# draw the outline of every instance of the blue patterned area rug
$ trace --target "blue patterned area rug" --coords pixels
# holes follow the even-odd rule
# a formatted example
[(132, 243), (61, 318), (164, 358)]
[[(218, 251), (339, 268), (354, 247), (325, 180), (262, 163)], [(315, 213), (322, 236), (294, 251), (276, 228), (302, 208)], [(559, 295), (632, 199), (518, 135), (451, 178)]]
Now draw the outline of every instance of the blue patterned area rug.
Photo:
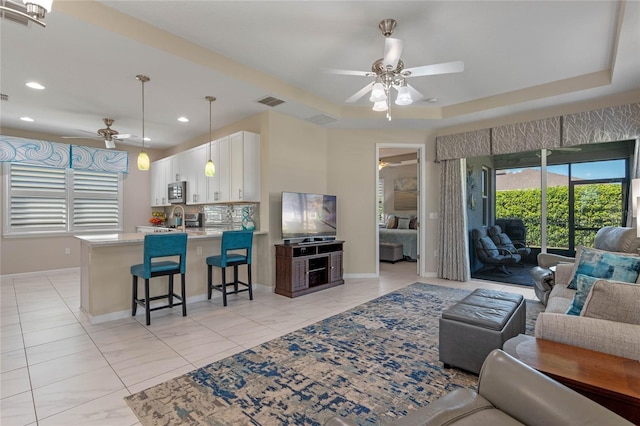
[[(444, 369), (438, 359), (438, 320), (442, 311), (468, 294), (468, 290), (454, 289), (422, 283), (415, 283), (401, 290), (391, 293), (309, 326), (125, 398), (143, 425), (321, 425), (329, 418), (336, 415), (345, 416), (363, 425), (375, 425), (392, 421), (459, 387), (476, 388), (477, 376), (455, 369)], [(527, 301), (527, 333), (532, 334), (534, 321), (541, 309), (542, 304)]]

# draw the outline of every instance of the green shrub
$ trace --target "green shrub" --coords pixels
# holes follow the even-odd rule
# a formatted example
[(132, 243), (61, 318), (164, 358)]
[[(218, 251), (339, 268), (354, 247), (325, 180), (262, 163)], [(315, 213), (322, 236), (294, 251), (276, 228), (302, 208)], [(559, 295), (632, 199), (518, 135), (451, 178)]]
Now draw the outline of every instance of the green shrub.
[[(576, 228), (594, 228), (590, 230), (576, 230), (575, 241), (575, 246), (584, 245), (593, 246), (593, 238), (598, 229), (604, 226), (620, 226), (622, 222), (622, 188), (620, 183), (575, 185), (575, 212), (574, 222)], [(527, 244), (538, 248), (541, 244), (540, 218), (541, 206), (541, 189), (523, 189), (519, 190), (496, 191), (496, 218), (518, 218), (522, 219), (527, 229)], [(567, 185), (547, 188), (547, 248), (569, 248), (569, 194)]]

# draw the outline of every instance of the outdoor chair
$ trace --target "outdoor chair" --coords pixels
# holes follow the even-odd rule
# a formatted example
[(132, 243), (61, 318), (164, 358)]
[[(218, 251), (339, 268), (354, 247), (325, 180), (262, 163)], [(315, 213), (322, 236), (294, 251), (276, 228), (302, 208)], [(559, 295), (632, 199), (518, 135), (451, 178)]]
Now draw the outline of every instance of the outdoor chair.
[(507, 275), (511, 275), (507, 268), (508, 265), (514, 265), (521, 261), (521, 255), (517, 253), (513, 253), (505, 248), (498, 248), (491, 238), (487, 234), (486, 229), (482, 228), (472, 229), (472, 237), (474, 249), (478, 260), (487, 267), (492, 267), (495, 272), (501, 273)]

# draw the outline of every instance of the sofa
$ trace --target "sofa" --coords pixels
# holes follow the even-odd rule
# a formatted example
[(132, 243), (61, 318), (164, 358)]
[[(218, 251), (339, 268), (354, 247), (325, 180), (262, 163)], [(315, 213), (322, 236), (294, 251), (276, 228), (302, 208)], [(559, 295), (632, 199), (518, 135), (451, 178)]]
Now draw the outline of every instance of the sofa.
[[(590, 268), (588, 253), (593, 256), (614, 256), (606, 259), (636, 258), (640, 244), (635, 228), (615, 227), (606, 227), (597, 232), (594, 245), (596, 249), (579, 249), (576, 259), (553, 255), (541, 254), (537, 257), (539, 265), (555, 266), (555, 273), (545, 272), (545, 282), (535, 281), (537, 295), (545, 285), (542, 298), (546, 299), (546, 309), (537, 318), (535, 328), (535, 337), (593, 350), (632, 359), (640, 360), (640, 312), (637, 308), (640, 303), (640, 279), (636, 278), (632, 282), (611, 278), (593, 279), (579, 273), (584, 267)], [(574, 289), (568, 287), (572, 280), (578, 281), (584, 284), (582, 307), (576, 306), (582, 287)], [(574, 315), (566, 314), (570, 309), (574, 310)]]
[[(578, 425), (582, 426), (599, 425), (615, 426), (632, 424), (616, 414), (572, 390), (529, 367), (501, 350), (497, 349), (490, 353), (483, 364), (479, 377), (478, 391), (462, 388), (458, 388), (425, 406), (389, 424), (401, 426), (416, 425), (430, 426), (441, 425), (530, 425), (534, 426), (563, 425)], [(350, 426), (356, 424), (349, 420), (334, 416), (326, 422), (325, 426)]]

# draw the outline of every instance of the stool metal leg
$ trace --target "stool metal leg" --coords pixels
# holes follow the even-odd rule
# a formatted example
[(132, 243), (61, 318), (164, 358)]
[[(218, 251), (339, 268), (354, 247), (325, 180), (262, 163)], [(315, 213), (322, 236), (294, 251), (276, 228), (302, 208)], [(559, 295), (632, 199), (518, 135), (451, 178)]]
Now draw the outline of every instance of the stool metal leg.
[(172, 308), (173, 308), (173, 294), (174, 290), (173, 281), (173, 274), (171, 274), (170, 276), (169, 274), (168, 291), (168, 297), (169, 307)]
[(234, 283), (233, 281), (234, 287), (234, 291), (237, 295), (238, 291), (238, 265), (234, 265)]
[(183, 317), (187, 317), (186, 298), (186, 283), (185, 274), (181, 274), (181, 279), (182, 309)]
[(222, 288), (221, 286), (223, 297), (223, 306), (227, 306), (227, 302), (226, 283), (226, 268), (223, 267), (222, 270)]
[(207, 272), (207, 280), (208, 296), (208, 300), (210, 300), (212, 296), (213, 283), (212, 278), (212, 265), (208, 265)]
[(250, 300), (253, 300), (252, 285), (252, 281), (251, 264), (247, 264), (248, 270), (248, 279), (247, 284), (248, 282), (248, 288)]
[(133, 275), (133, 280), (132, 309), (132, 316), (135, 316), (137, 311), (137, 295), (138, 277), (135, 275)]
[(149, 286), (149, 279), (145, 279), (145, 305), (146, 325), (149, 326), (150, 324), (150, 307)]

